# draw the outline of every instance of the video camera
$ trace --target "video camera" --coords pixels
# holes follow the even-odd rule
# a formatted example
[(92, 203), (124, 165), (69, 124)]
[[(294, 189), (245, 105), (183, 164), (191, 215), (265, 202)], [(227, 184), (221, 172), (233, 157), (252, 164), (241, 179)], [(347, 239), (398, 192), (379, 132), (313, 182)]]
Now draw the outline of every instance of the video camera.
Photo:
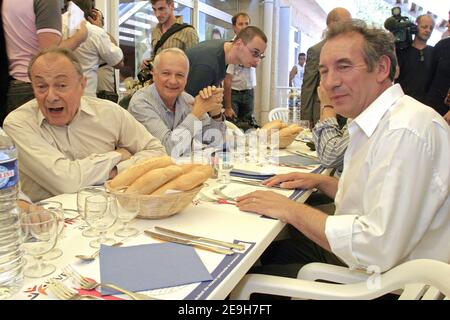
[(417, 34), (417, 25), (410, 21), (408, 17), (401, 16), (401, 7), (393, 7), (392, 10), (392, 17), (389, 17), (384, 23), (384, 27), (388, 30), (394, 35), (395, 39), (396, 50), (402, 50), (406, 49), (411, 46), (413, 40), (412, 37), (413, 34)]

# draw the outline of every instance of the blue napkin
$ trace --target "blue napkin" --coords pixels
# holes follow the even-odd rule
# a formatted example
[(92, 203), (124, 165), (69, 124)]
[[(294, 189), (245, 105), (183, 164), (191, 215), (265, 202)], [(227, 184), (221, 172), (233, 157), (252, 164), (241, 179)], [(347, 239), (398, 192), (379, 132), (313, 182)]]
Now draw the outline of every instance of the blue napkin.
[(270, 178), (274, 176), (276, 174), (263, 174), (258, 172), (245, 170), (239, 169), (232, 169), (230, 173), (231, 176), (235, 176), (237, 177), (250, 179), (259, 180), (265, 180)]
[(291, 166), (304, 166), (315, 165), (319, 164), (319, 160), (315, 160), (310, 158), (299, 155), (284, 155), (286, 156), (281, 156), (276, 158), (276, 160), (280, 165)]
[[(154, 289), (170, 287), (204, 281), (209, 281), (213, 279), (211, 275), (206, 268), (200, 258), (192, 247), (184, 245), (172, 243), (161, 243), (159, 244), (150, 244), (126, 247), (119, 247), (101, 246), (100, 255), (100, 272), (101, 282), (106, 283), (112, 283), (131, 291), (142, 291)], [(119, 292), (106, 288), (102, 288), (102, 295), (116, 294)]]

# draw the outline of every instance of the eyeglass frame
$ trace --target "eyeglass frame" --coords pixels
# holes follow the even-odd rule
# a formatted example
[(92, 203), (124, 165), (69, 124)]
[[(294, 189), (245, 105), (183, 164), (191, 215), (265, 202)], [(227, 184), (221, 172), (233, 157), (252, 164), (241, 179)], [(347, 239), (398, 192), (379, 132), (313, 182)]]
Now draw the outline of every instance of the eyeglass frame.
[(265, 58), (265, 54), (264, 53), (260, 53), (260, 51), (256, 48), (250, 49), (246, 43), (244, 43), (244, 45), (249, 51), (254, 58), (259, 58), (261, 60)]

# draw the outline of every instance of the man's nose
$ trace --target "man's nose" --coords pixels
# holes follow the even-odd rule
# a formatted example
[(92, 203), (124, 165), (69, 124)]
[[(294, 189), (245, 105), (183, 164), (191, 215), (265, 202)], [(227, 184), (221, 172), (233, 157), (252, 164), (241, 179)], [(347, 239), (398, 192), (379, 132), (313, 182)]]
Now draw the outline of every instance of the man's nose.
[(55, 101), (59, 99), (59, 96), (56, 89), (50, 86), (48, 90), (46, 99), (49, 101)]

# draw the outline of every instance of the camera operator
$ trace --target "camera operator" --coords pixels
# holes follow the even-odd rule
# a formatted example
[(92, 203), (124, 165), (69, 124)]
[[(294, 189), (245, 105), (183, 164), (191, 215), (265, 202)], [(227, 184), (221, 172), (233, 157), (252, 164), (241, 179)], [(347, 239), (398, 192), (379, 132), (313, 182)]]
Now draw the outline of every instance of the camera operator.
[(416, 18), (417, 32), (411, 45), (405, 49), (397, 49), (397, 56), (400, 69), (400, 73), (396, 82), (400, 83), (401, 86), (405, 93), (422, 102), (425, 100), (425, 88), (426, 82), (430, 74), (431, 66), (430, 64), (433, 47), (428, 45), (427, 42), (431, 35), (435, 25), (435, 21), (431, 15), (422, 15)]

